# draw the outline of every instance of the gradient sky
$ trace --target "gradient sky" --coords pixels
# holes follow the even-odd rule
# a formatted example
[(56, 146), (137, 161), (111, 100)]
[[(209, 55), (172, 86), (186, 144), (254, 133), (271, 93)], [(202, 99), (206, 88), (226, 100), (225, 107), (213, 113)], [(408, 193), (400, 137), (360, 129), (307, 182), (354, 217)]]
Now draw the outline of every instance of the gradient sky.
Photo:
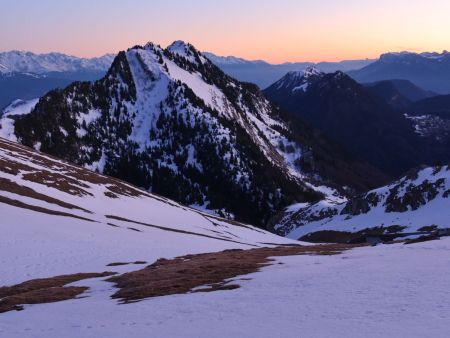
[(177, 39), (187, 40), (201, 50), (211, 51), (220, 55), (234, 55), (250, 59), (264, 59), (274, 63), (289, 61), (333, 61), (345, 59), (371, 58), (387, 51), (440, 51), (450, 48), (450, 0), (125, 0), (0, 0), (0, 51), (16, 49), (37, 52), (56, 51), (84, 57), (96, 56), (125, 49), (134, 45), (152, 41), (164, 46)]

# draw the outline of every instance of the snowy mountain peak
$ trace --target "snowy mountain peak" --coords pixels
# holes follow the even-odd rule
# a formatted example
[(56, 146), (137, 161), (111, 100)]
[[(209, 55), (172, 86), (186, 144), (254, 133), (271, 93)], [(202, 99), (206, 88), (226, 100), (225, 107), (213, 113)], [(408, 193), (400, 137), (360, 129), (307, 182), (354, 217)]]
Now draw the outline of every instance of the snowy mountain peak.
[(290, 71), (282, 78), (273, 85), (278, 89), (286, 89), (290, 90), (294, 92), (300, 91), (305, 92), (308, 88), (311, 82), (318, 78), (320, 78), (326, 74), (322, 72), (314, 66), (308, 66), (305, 70), (295, 71)]
[(167, 50), (171, 52), (173, 54), (184, 58), (195, 64), (200, 60), (201, 64), (202, 63), (206, 62), (206, 60), (196, 48), (192, 45), (181, 40), (177, 40), (167, 47)]
[(168, 46), (168, 50), (169, 50), (173, 53), (182, 55), (183, 57), (186, 53), (186, 52), (192, 49), (195, 49), (192, 45), (181, 40), (177, 40)]
[(304, 77), (308, 78), (309, 77), (323, 74), (323, 72), (319, 70), (316, 66), (309, 66), (302, 72), (304, 73)]
[[(6, 137), (103, 173), (120, 178), (183, 203), (248, 222), (262, 225), (278, 210), (291, 201), (310, 201), (322, 198), (322, 190), (310, 183), (310, 176), (302, 171), (300, 164), (304, 146), (293, 138), (289, 126), (280, 120), (278, 111), (255, 86), (239, 82), (226, 75), (191, 45), (178, 40), (165, 49), (150, 43), (143, 47), (136, 46), (118, 54), (104, 79), (91, 83), (75, 83), (63, 90), (51, 92), (42, 98), (29, 114), (24, 114), (5, 121), (9, 131)], [(42, 126), (42, 118), (49, 122)], [(224, 183), (217, 187), (217, 179)]]

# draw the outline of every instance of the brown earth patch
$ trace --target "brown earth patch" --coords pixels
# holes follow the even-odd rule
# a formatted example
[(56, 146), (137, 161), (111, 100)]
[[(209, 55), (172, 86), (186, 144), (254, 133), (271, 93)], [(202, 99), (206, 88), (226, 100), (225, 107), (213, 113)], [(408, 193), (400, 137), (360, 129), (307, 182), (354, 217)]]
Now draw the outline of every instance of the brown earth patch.
[(17, 200), (8, 198), (4, 196), (0, 196), (0, 203), (4, 203), (13, 206), (38, 212), (47, 214), (51, 215), (60, 216), (70, 217), (79, 219), (92, 222), (96, 222), (96, 221), (80, 216), (68, 213), (53, 210), (41, 207), (28, 204), (25, 203)]
[(75, 164), (70, 164), (50, 155), (42, 154), (31, 148), (2, 139), (0, 139), (0, 147), (5, 153), (14, 158), (26, 160), (28, 162), (53, 170), (57, 171), (57, 173), (46, 170), (40, 170), (13, 160), (0, 159), (0, 170), (10, 174), (18, 175), (21, 171), (24, 175), (24, 179), (37, 183), (46, 185), (71, 194), (80, 196), (87, 195), (92, 195), (84, 189), (89, 187), (85, 182), (97, 185), (105, 185), (109, 192), (107, 196), (113, 198), (118, 195), (133, 197), (145, 196), (152, 197), (153, 196), (138, 188), (111, 177), (105, 176), (88, 170)]
[(54, 198), (47, 195), (36, 192), (34, 189), (24, 186), (20, 185), (17, 183), (5, 178), (0, 178), (0, 184), (1, 190), (6, 191), (23, 196), (44, 201), (51, 204), (54, 204), (67, 209), (77, 209), (91, 214), (92, 212), (83, 208), (74, 205)]
[(194, 255), (188, 255), (169, 260), (161, 258), (153, 264), (142, 269), (109, 278), (108, 281), (114, 282), (119, 289), (112, 297), (119, 299), (124, 303), (139, 301), (146, 298), (176, 294), (180, 294), (192, 292), (204, 292), (234, 289), (240, 286), (235, 284), (230, 284), (226, 281), (237, 276), (244, 275), (259, 271), (263, 267), (274, 263), (270, 257), (298, 255), (333, 255), (358, 246), (352, 245), (333, 244), (333, 245), (299, 246), (287, 246), (271, 248), (260, 248), (248, 250), (228, 250), (220, 252)]
[(92, 196), (92, 194), (86, 190), (89, 186), (77, 180), (72, 177), (48, 171), (49, 170), (40, 170), (35, 172), (22, 174), (24, 179), (36, 183), (45, 185), (49, 187), (54, 188), (72, 195), (83, 196), (89, 195)]
[(8, 161), (4, 159), (0, 159), (0, 171), (4, 172), (8, 174), (17, 175), (22, 171), (29, 171), (33, 170), (33, 168), (24, 164), (16, 162)]
[(115, 262), (107, 264), (107, 266), (118, 266), (129, 265), (133, 264), (138, 265), (147, 264), (147, 262), (145, 261), (136, 261), (134, 262)]
[(74, 298), (89, 288), (85, 287), (71, 286), (67, 287), (64, 285), (90, 278), (94, 278), (110, 276), (116, 274), (113, 272), (104, 272), (102, 273), (82, 273), (57, 276), (49, 278), (36, 279), (24, 282), (16, 285), (4, 287), (0, 287), (0, 313), (15, 310), (23, 310), (23, 304), (40, 304), (60, 301)]
[(391, 234), (399, 233), (407, 228), (404, 226), (396, 225), (385, 227), (377, 227), (367, 228), (356, 232), (352, 232), (329, 230), (323, 230), (310, 233), (303, 236), (299, 238), (300, 241), (304, 241), (314, 243), (348, 243), (366, 236), (388, 235)]
[(439, 240), (440, 238), (440, 236), (436, 234), (430, 234), (428, 235), (424, 235), (413, 239), (409, 239), (405, 241), (404, 242), (405, 245), (419, 243), (430, 241)]

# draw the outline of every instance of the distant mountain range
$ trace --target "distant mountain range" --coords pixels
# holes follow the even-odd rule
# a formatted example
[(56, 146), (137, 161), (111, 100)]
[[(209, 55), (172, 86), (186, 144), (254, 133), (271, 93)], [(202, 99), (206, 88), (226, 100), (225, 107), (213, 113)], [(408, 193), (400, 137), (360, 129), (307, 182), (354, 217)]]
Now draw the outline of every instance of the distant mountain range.
[(374, 61), (369, 59), (363, 60), (352, 60), (337, 62), (322, 62), (318, 63), (308, 62), (300, 62), (276, 64), (271, 64), (262, 60), (251, 61), (233, 56), (222, 57), (207, 52), (203, 54), (212, 61), (217, 66), (229, 75), (241, 81), (254, 83), (263, 89), (267, 87), (290, 71), (296, 71), (303, 70), (309, 67), (313, 66), (325, 72), (333, 72), (339, 70), (346, 72), (347, 71), (363, 68)]
[[(440, 144), (429, 144), (429, 139), (422, 138), (414, 129), (414, 124), (400, 111), (389, 106), (387, 98), (372, 93), (374, 87), (364, 87), (342, 72), (326, 74), (314, 68), (310, 68), (306, 71), (291, 72), (265, 90), (265, 95), (296, 118), (323, 132), (330, 140), (343, 146), (393, 177), (400, 175), (411, 168), (424, 163), (433, 164), (442, 160), (450, 160), (448, 149)], [(405, 104), (409, 104), (409, 99), (417, 99), (428, 94), (408, 83), (394, 81), (396, 91), (404, 93)]]
[(396, 109), (403, 110), (407, 109), (412, 103), (439, 95), (436, 93), (422, 89), (411, 82), (407, 80), (397, 80), (385, 80), (372, 83), (366, 83), (362, 85), (373, 94), (381, 98), (392, 107)]
[(12, 51), (8, 52), (0, 52), (0, 72), (1, 74), (16, 72), (22, 73), (45, 74), (54, 72), (61, 73), (66, 73), (86, 71), (86, 72), (97, 71), (106, 71), (110, 66), (115, 56), (114, 54), (107, 54), (101, 57), (89, 58), (83, 58), (67, 55), (60, 53), (34, 54), (36, 53), (21, 51)]
[(113, 54), (108, 54), (102, 57), (89, 59), (70, 56), (59, 53), (35, 54), (30, 52), (14, 51), (0, 53), (0, 109), (18, 99), (27, 100), (40, 97), (50, 90), (57, 88), (63, 88), (75, 81), (90, 81), (98, 79), (102, 77), (110, 66), (114, 56)]
[(441, 94), (450, 94), (450, 53), (446, 51), (439, 53), (414, 53), (410, 52), (392, 53), (383, 54), (378, 60), (368, 65), (361, 69), (348, 71), (348, 74), (360, 83), (374, 82), (383, 80), (400, 79), (408, 80), (425, 89)]

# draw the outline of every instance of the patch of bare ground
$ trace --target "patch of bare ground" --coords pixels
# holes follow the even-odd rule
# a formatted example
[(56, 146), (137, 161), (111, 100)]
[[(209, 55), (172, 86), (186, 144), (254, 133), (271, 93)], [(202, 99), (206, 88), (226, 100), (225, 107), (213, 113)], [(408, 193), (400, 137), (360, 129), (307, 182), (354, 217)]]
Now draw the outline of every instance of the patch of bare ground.
[(107, 266), (116, 266), (129, 265), (133, 264), (138, 265), (147, 264), (147, 262), (145, 261), (136, 261), (134, 262), (115, 262), (107, 264)]
[[(85, 189), (90, 188), (86, 183), (97, 185), (104, 185), (108, 191), (104, 194), (108, 197), (116, 199), (119, 195), (131, 197), (139, 197), (141, 196), (154, 197), (138, 188), (114, 178), (102, 175), (88, 170), (75, 164), (66, 163), (50, 155), (39, 153), (33, 149), (22, 145), (13, 143), (0, 138), (0, 148), (7, 154), (17, 160), (10, 160), (0, 159), (0, 171), (16, 175), (22, 172), (24, 179), (37, 183), (43, 184), (74, 195), (83, 196), (92, 194)], [(50, 170), (37, 170), (31, 166), (20, 163), (18, 159), (23, 159), (30, 163), (45, 167)]]
[(174, 259), (159, 259), (153, 264), (142, 269), (109, 278), (108, 281), (114, 282), (119, 289), (112, 297), (120, 300), (124, 303), (134, 302), (153, 297), (194, 292), (206, 292), (220, 290), (228, 290), (238, 288), (237, 284), (228, 283), (227, 280), (241, 275), (245, 275), (259, 271), (263, 267), (274, 263), (270, 257), (300, 255), (333, 255), (358, 246), (354, 245), (333, 244), (332, 245), (298, 246), (282, 246), (271, 248), (260, 248), (248, 250), (228, 250), (216, 253), (212, 253), (182, 256)]
[(42, 207), (32, 205), (22, 202), (18, 200), (12, 199), (9, 198), (4, 196), (0, 196), (0, 203), (4, 203), (13, 206), (34, 211), (51, 215), (59, 216), (70, 217), (83, 220), (92, 222), (96, 222), (94, 220), (80, 216), (64, 212), (49, 209)]
[(23, 179), (50, 187), (67, 193), (72, 195), (81, 196), (85, 196), (87, 195), (92, 196), (92, 194), (85, 189), (90, 187), (81, 181), (75, 179), (75, 178), (57, 173), (51, 172), (47, 170), (40, 170), (40, 171), (28, 173), (23, 174)]
[(5, 178), (0, 178), (0, 186), (2, 190), (23, 196), (44, 201), (51, 204), (54, 204), (67, 209), (76, 209), (81, 210), (88, 213), (93, 213), (88, 210), (63, 201), (57, 199), (44, 194), (39, 193), (31, 188), (24, 186), (20, 185), (17, 183)]
[(80, 286), (65, 286), (65, 285), (78, 281), (90, 278), (94, 278), (111, 276), (115, 274), (114, 272), (103, 272), (101, 273), (80, 273), (68, 275), (55, 276), (55, 277), (30, 280), (13, 286), (0, 287), (0, 313), (15, 310), (22, 310), (24, 304), (38, 304), (54, 302), (65, 300), (72, 299), (84, 292), (89, 288)]
[(396, 234), (402, 231), (407, 227), (399, 225), (392, 225), (387, 227), (375, 227), (363, 229), (359, 231), (355, 232), (351, 232), (330, 230), (323, 230), (310, 233), (303, 236), (298, 239), (301, 241), (305, 241), (313, 243), (357, 243), (358, 241), (365, 242), (365, 236), (377, 236), (386, 235), (388, 238), (391, 234), (394, 239)]

